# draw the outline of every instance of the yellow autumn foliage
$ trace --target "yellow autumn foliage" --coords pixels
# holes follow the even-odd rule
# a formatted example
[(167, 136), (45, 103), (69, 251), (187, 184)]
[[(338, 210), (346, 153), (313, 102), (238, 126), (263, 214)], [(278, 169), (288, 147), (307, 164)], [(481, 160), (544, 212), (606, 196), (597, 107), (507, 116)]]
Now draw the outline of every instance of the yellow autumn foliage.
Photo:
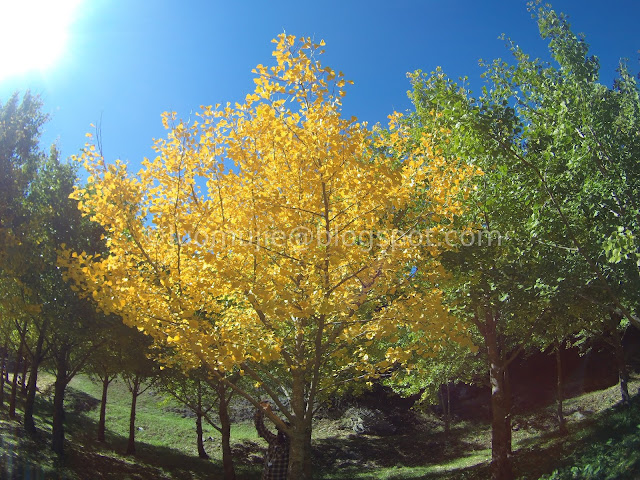
[[(323, 378), (335, 378), (342, 370), (355, 368), (370, 373), (409, 357), (402, 349), (390, 347), (384, 360), (369, 354), (369, 346), (391, 341), (401, 329), (420, 332), (425, 338), (460, 337), (443, 305), (437, 284), (443, 273), (437, 257), (448, 245), (423, 245), (407, 233), (429, 227), (437, 236), (460, 214), (469, 179), (480, 173), (474, 167), (444, 159), (428, 137), (412, 142), (397, 113), (392, 115), (385, 135), (340, 114), (347, 83), (342, 74), (321, 66), (317, 58), (321, 44), (281, 34), (276, 41), (274, 66), (256, 66), (255, 89), (241, 104), (204, 106), (194, 122), (182, 122), (174, 112), (162, 115), (167, 137), (155, 142), (156, 158), (143, 160), (141, 171), (133, 174), (123, 162), (107, 163), (89, 144), (79, 159), (90, 173), (88, 184), (74, 192), (83, 212), (104, 227), (109, 254), (98, 256), (64, 250), (59, 259), (79, 289), (92, 297), (105, 312), (120, 314), (126, 323), (170, 345), (192, 362), (204, 361), (218, 371), (273, 362), (315, 391)], [(409, 288), (412, 268), (420, 268), (422, 278), (431, 278), (432, 288)]]

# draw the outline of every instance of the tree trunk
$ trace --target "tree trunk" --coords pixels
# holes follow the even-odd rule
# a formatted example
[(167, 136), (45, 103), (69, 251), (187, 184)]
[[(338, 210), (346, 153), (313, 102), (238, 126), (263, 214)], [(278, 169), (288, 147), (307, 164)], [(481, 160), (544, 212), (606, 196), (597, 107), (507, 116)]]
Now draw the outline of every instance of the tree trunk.
[(504, 381), (504, 392), (505, 414), (505, 432), (508, 437), (507, 442), (507, 447), (508, 455), (512, 455), (512, 423), (511, 419), (512, 401), (512, 391), (509, 370), (509, 366), (505, 364), (504, 357), (502, 360), (502, 366)]
[(509, 455), (510, 445), (510, 435), (506, 428), (508, 415), (505, 392), (505, 381), (497, 335), (496, 320), (488, 308), (485, 314), (484, 334), (488, 355), (491, 392), (492, 424), (492, 458), (491, 467), (493, 480), (511, 480), (513, 476)]
[(44, 346), (44, 333), (41, 333), (38, 338), (35, 351), (32, 360), (26, 394), (24, 416), (24, 428), (27, 433), (32, 434), (36, 432), (36, 429), (33, 417), (37, 387), (37, 382), (39, 367), (43, 359), (42, 351)]
[(64, 453), (64, 440), (65, 436), (64, 429), (64, 399), (67, 382), (67, 370), (66, 361), (64, 359), (57, 367), (57, 371), (56, 380), (54, 386), (54, 406), (52, 432), (52, 451), (61, 457)]
[(630, 396), (628, 390), (628, 386), (629, 376), (626, 364), (624, 349), (622, 342), (622, 336), (618, 330), (618, 326), (623, 316), (616, 312), (611, 314), (611, 326), (610, 331), (614, 349), (619, 378), (620, 391), (623, 404), (628, 405), (630, 402)]
[(18, 373), (20, 369), (20, 362), (22, 358), (23, 344), (23, 339), (21, 341), (16, 357), (14, 368), (9, 408), (9, 415), (13, 420), (16, 416), (16, 404), (17, 400), (18, 380)]
[(226, 480), (235, 480), (235, 470), (233, 462), (233, 458), (230, 445), (231, 422), (228, 410), (230, 397), (227, 397), (227, 389), (221, 381), (218, 386), (218, 392), (219, 400), (218, 413), (220, 422), (222, 441), (222, 455), (224, 478)]
[(202, 417), (202, 411), (198, 410), (196, 413), (196, 425), (197, 443), (197, 447), (199, 458), (204, 459), (208, 459), (209, 457), (206, 452), (204, 448), (203, 436)]
[(287, 478), (301, 480), (312, 480), (311, 455), (311, 417), (306, 412), (312, 412), (312, 406), (307, 406), (305, 400), (305, 381), (303, 373), (299, 369), (292, 372), (293, 380), (293, 385), (291, 399), (291, 405), (294, 415), (294, 423), (292, 427), (293, 432), (289, 439), (290, 444), (288, 473)]
[(568, 432), (563, 412), (563, 404), (564, 396), (563, 381), (562, 356), (562, 342), (557, 340), (555, 343), (555, 357), (556, 361), (557, 387), (556, 391), (557, 401), (557, 414), (559, 433), (565, 436)]
[(620, 380), (620, 395), (622, 398), (622, 405), (628, 405), (631, 400), (629, 393), (629, 372), (627, 369), (627, 363), (624, 354), (624, 348), (622, 344), (622, 336), (618, 328), (620, 325), (620, 321), (624, 318), (621, 312), (617, 310), (612, 310), (609, 316), (609, 323), (605, 327), (609, 333), (615, 354), (616, 360), (616, 364), (618, 368), (618, 377)]
[(22, 391), (24, 395), (26, 395), (28, 386), (27, 383), (28, 383), (27, 376), (29, 372), (29, 362), (27, 357), (25, 356), (24, 360), (23, 361), (23, 368), (21, 377), (21, 381)]
[(135, 444), (135, 425), (136, 407), (140, 384), (140, 379), (136, 376), (133, 381), (131, 409), (130, 414), (129, 436), (128, 441), (126, 452), (127, 455), (134, 455), (136, 451)]
[(446, 385), (441, 386), (439, 393), (441, 408), (442, 408), (444, 425), (445, 440), (448, 444), (449, 439), (450, 427), (450, 407), (449, 403), (450, 399), (450, 387), (448, 382)]
[(311, 457), (311, 428), (305, 418), (303, 421), (297, 423), (294, 427), (293, 435), (290, 438), (290, 445), (289, 468), (287, 478), (298, 478), (302, 480), (312, 480)]
[(615, 349), (615, 353), (619, 376), (620, 391), (623, 404), (630, 404), (630, 396), (628, 390), (629, 373), (627, 369), (623, 345), (622, 344), (622, 339), (620, 333), (616, 330), (614, 335)]
[(5, 376), (7, 368), (7, 342), (5, 341), (2, 352), (2, 358), (0, 366), (0, 409), (4, 405), (4, 401), (5, 391), (4, 387), (5, 385)]
[(25, 406), (23, 420), (25, 431), (30, 434), (34, 434), (36, 431), (35, 423), (33, 417), (37, 387), (37, 381), (39, 365), (39, 362), (33, 361), (31, 365), (31, 371), (29, 377), (25, 402)]
[(448, 438), (450, 433), (451, 419), (451, 403), (450, 386), (450, 382), (447, 382), (446, 387), (446, 404), (445, 427), (445, 432)]
[(98, 426), (97, 439), (100, 442), (105, 442), (106, 420), (106, 413), (107, 397), (108, 389), (109, 385), (112, 380), (107, 373), (102, 379), (102, 391), (99, 422)]

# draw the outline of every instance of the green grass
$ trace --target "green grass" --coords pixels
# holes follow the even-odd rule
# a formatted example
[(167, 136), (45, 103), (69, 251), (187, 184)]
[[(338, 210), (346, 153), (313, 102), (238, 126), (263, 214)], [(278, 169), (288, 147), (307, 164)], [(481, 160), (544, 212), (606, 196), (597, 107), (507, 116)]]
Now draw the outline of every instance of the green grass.
[[(103, 445), (95, 441), (99, 411), (100, 386), (83, 375), (71, 381), (66, 400), (66, 456), (61, 460), (49, 452), (52, 398), (45, 393), (53, 378), (42, 374), (39, 385), (43, 393), (37, 396), (36, 422), (39, 431), (35, 439), (24, 435), (18, 421), (6, 419), (6, 413), (0, 413), (0, 466), (6, 479), (171, 479), (198, 480), (222, 478), (219, 433), (211, 427), (205, 427), (206, 448), (211, 458), (205, 461), (197, 457), (194, 420), (175, 413), (180, 405), (149, 390), (139, 398), (137, 407), (136, 456), (124, 456), (128, 434), (131, 396), (123, 381), (110, 385), (107, 413), (107, 441)], [(322, 419), (314, 427), (314, 473), (319, 480), (374, 479), (399, 480), (437, 479), (481, 479), (489, 477), (490, 445), (490, 429), (486, 423), (457, 422), (447, 438), (440, 422), (432, 417), (425, 417), (423, 422), (402, 434), (389, 437), (359, 436), (340, 428), (340, 421)], [(569, 420), (569, 436), (561, 437), (553, 432), (553, 406), (515, 417), (515, 422), (526, 426), (514, 432), (514, 470), (518, 478), (533, 479), (545, 475), (547, 480), (578, 478), (640, 478), (640, 406), (637, 399), (630, 408), (611, 408), (618, 399), (617, 388), (591, 393), (566, 401), (566, 412), (583, 411), (588, 418), (580, 421)], [(259, 460), (265, 443), (258, 438), (251, 421), (233, 425), (232, 436), (238, 480), (257, 480), (260, 476)]]

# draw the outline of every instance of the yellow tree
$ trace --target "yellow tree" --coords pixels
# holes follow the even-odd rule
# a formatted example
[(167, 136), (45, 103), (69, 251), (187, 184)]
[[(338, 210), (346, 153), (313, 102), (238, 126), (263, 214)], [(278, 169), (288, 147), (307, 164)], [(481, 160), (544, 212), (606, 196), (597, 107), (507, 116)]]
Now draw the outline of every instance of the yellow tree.
[[(380, 135), (355, 119), (343, 119), (340, 112), (346, 83), (342, 74), (321, 66), (317, 59), (324, 43), (314, 44), (311, 39), (282, 35), (276, 41), (274, 66), (256, 66), (255, 89), (241, 104), (203, 108), (196, 122), (178, 121), (175, 114), (163, 115), (167, 138), (156, 141), (157, 158), (144, 161), (142, 170), (131, 175), (123, 163), (108, 164), (90, 144), (81, 157), (90, 174), (87, 186), (75, 191), (82, 210), (105, 228), (110, 255), (100, 257), (65, 250), (59, 259), (81, 290), (92, 296), (105, 311), (121, 315), (125, 322), (170, 345), (192, 365), (204, 364), (220, 380), (234, 368), (253, 380), (254, 390), (229, 385), (256, 405), (266, 395), (278, 406), (281, 418), (269, 412), (269, 416), (290, 438), (289, 478), (311, 479), (310, 454), (313, 409), (319, 397), (353, 376), (366, 377), (410, 357), (408, 352), (390, 346), (383, 361), (374, 362), (370, 351), (385, 342), (391, 346), (399, 330), (416, 332), (416, 338), (448, 336), (463, 339), (440, 302), (441, 293), (436, 284), (443, 272), (436, 258), (448, 245), (437, 240), (461, 209), (461, 199), (476, 168), (441, 158), (427, 137), (411, 141), (393, 114), (387, 135)], [(413, 286), (416, 269), (420, 272), (420, 289)]]

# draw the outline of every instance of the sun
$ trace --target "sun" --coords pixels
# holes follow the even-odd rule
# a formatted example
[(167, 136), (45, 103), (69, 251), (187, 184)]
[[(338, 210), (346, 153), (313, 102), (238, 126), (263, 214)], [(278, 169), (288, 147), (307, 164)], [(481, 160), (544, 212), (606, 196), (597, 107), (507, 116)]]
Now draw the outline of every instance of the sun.
[(74, 18), (75, 13), (82, 0), (0, 0), (0, 16), (3, 20), (0, 34), (0, 81), (11, 76), (26, 73), (32, 71), (45, 71), (56, 63), (64, 52), (69, 34), (69, 29)]

